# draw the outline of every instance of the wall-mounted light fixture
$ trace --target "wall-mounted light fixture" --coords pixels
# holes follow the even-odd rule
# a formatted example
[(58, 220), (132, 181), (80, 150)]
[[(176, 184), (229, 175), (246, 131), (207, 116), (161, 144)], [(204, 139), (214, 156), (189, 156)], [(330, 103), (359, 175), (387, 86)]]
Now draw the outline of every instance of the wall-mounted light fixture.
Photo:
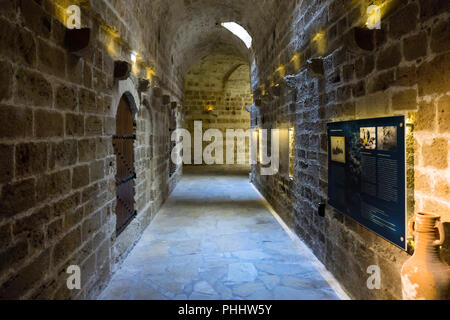
[(161, 88), (159, 87), (152, 87), (152, 96), (155, 98), (161, 98), (163, 96), (163, 92)]
[(85, 52), (88, 48), (90, 44), (91, 34), (91, 30), (88, 28), (83, 28), (79, 29), (65, 29), (64, 45), (70, 53), (78, 57), (83, 56)]
[(260, 88), (261, 92), (261, 96), (265, 96), (266, 94), (266, 86), (265, 84), (261, 84)]
[(322, 77), (324, 74), (323, 58), (319, 57), (320, 58), (312, 58), (308, 60), (307, 61), (306, 66), (311, 77)]
[(171, 102), (170, 100), (170, 96), (168, 95), (163, 95), (162, 98), (162, 103), (165, 107), (167, 105)]
[(127, 79), (130, 75), (131, 71), (131, 66), (128, 62), (118, 60), (120, 61), (115, 61), (114, 68), (114, 78), (118, 80), (123, 80)]
[(147, 77), (150, 81), (151, 85), (156, 85), (158, 84), (158, 80), (157, 78), (156, 73), (151, 67), (147, 67), (145, 68), (146, 70)]
[(282, 89), (280, 85), (280, 84), (276, 83), (278, 84), (276, 84), (269, 89), (271, 95), (275, 97), (277, 97), (281, 96)]
[(218, 116), (218, 114), (215, 109), (215, 106), (211, 105), (206, 105), (205, 108), (205, 113), (212, 116), (217, 118)]
[(143, 92), (147, 91), (150, 87), (150, 83), (149, 79), (148, 79), (143, 78), (139, 79), (139, 91)]
[(275, 70), (276, 74), (277, 72), (282, 79), (286, 74), (286, 67), (283, 65), (280, 66)]
[(377, 33), (383, 33), (383, 31), (373, 29), (373, 30), (367, 28), (357, 27), (352, 27), (344, 36), (344, 41), (348, 50), (353, 53), (358, 54), (364, 54), (374, 50), (376, 46), (375, 38)]

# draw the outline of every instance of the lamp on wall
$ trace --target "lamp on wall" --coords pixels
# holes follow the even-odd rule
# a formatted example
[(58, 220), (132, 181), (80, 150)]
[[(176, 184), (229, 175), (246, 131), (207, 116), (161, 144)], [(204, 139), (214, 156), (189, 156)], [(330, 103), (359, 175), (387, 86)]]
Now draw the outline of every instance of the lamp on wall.
[(170, 99), (171, 100), (169, 95), (163, 95), (162, 98), (162, 104), (164, 105), (168, 105), (170, 103)]
[(344, 42), (346, 43), (347, 47), (351, 52), (356, 53), (366, 53), (375, 50), (375, 42), (376, 32), (383, 32), (375, 29), (370, 29), (358, 27), (354, 27), (348, 31), (344, 37)]
[(163, 94), (163, 92), (161, 88), (161, 83), (160, 79), (155, 73), (152, 69), (148, 68), (146, 68), (151, 70), (152, 71), (147, 70), (147, 75), (150, 76), (149, 79), (150, 81), (151, 79), (152, 95), (155, 98), (162, 98)]
[(139, 78), (139, 91), (143, 92), (147, 91), (150, 87), (150, 80), (145, 78), (141, 78), (140, 80)]
[(155, 98), (161, 98), (163, 94), (162, 89), (159, 87), (153, 87), (152, 90), (152, 96)]
[(308, 60), (307, 59), (306, 67), (308, 70), (309, 74), (313, 77), (322, 77), (324, 74), (323, 58), (319, 58), (312, 58)]
[(80, 58), (88, 48), (90, 43), (91, 34), (91, 30), (88, 28), (74, 29), (70, 29), (66, 28), (65, 32), (64, 43), (65, 48), (71, 53)]
[(273, 86), (271, 86), (269, 90), (271, 95), (275, 97), (277, 97), (281, 96), (281, 91), (282, 87), (281, 89), (280, 83), (279, 85), (278, 83)]
[(218, 117), (218, 113), (217, 113), (214, 105), (210, 104), (205, 106), (205, 111), (203, 112), (209, 115), (213, 116), (217, 118)]
[(118, 60), (120, 61), (115, 61), (114, 68), (114, 78), (118, 80), (123, 80), (127, 79), (130, 75), (131, 71), (131, 66), (128, 62)]

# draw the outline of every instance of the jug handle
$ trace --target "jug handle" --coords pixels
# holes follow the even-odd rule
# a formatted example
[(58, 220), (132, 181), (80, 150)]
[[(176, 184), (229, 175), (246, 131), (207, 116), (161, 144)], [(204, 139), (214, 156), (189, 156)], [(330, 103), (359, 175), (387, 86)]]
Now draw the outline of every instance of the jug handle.
[(416, 236), (415, 227), (416, 216), (414, 215), (410, 220), (408, 226), (409, 232), (414, 236)]
[(439, 240), (435, 240), (433, 243), (434, 246), (442, 246), (444, 243), (445, 239), (445, 235), (444, 228), (442, 222), (438, 221), (436, 226), (438, 229), (439, 236), (440, 238)]

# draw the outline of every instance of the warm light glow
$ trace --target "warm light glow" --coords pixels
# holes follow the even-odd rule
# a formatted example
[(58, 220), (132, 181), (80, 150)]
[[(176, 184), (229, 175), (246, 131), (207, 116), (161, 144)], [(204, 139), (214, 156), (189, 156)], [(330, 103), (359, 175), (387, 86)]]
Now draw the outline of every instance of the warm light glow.
[(406, 124), (408, 125), (412, 125), (413, 123), (413, 119), (411, 117), (407, 117), (406, 120)]
[(266, 88), (265, 84), (263, 84), (259, 87), (261, 88), (261, 92), (262, 96), (265, 96), (266, 94)]
[(68, 17), (69, 16), (66, 10), (66, 7), (60, 6), (62, 5), (57, 2), (55, 2), (53, 3), (54, 7), (54, 14), (56, 19), (66, 27), (67, 27)]
[(146, 69), (147, 79), (149, 79), (150, 82), (153, 86), (153, 78), (156, 74), (156, 73), (152, 68), (148, 67), (144, 68)]
[(209, 113), (210, 112), (215, 110), (215, 107), (212, 105), (208, 105), (207, 107), (206, 105), (206, 109)]
[(300, 53), (296, 53), (292, 58), (291, 61), (294, 65), (295, 72), (296, 70), (297, 72), (299, 68), (300, 70), (301, 64)]
[(282, 79), (286, 74), (286, 69), (284, 65), (281, 66), (276, 69), (277, 74), (278, 72), (280, 76)]
[(245, 28), (234, 22), (224, 22), (226, 23), (221, 23), (222, 26), (227, 29), (242, 40), (248, 48), (250, 48), (252, 44), (252, 38)]
[(140, 77), (140, 71), (141, 71), (139, 67), (138, 63), (133, 63), (132, 66), (132, 72), (135, 76)]
[(312, 41), (315, 42), (320, 40), (324, 38), (324, 34), (323, 32), (319, 32), (313, 37)]
[(116, 58), (117, 56), (118, 48), (116, 43), (114, 39), (110, 39), (107, 44), (106, 47), (106, 49), (108, 53), (112, 58)]
[(137, 52), (133, 51), (130, 52), (130, 57), (132, 64), (132, 73), (136, 76), (140, 76), (141, 74), (141, 67), (143, 67), (142, 62), (142, 58)]
[(109, 36), (115, 39), (119, 39), (120, 38), (120, 34), (117, 31), (117, 30), (105, 24), (101, 24), (102, 31), (103, 29), (108, 35)]
[(370, 6), (368, 7), (363, 19), (367, 28), (372, 29), (381, 29), (381, 23), (383, 18), (388, 15), (400, 5), (401, 5), (401, 0), (374, 0)]
[(273, 76), (270, 76), (268, 79), (269, 83), (269, 87), (271, 87), (275, 86), (275, 82), (273, 78)]
[(260, 162), (259, 155), (259, 130), (253, 130), (253, 139), (252, 143), (254, 147), (252, 149), (253, 152), (256, 152), (256, 159), (254, 159), (254, 156), (252, 156), (252, 160), (257, 160), (256, 161), (256, 163), (258, 163)]
[(263, 145), (263, 132), (262, 128), (259, 128), (258, 131), (258, 147), (257, 162), (260, 163), (261, 163), (262, 159)]
[(318, 52), (320, 55), (324, 54), (326, 50), (326, 39), (325, 34), (323, 31), (319, 31), (313, 38), (312, 41), (316, 43)]
[(113, 58), (117, 58), (119, 55), (120, 49), (119, 49), (121, 38), (117, 31), (109, 26), (105, 24), (101, 24), (101, 31), (104, 32), (104, 36), (105, 42), (104, 44), (109, 55)]
[(68, 25), (70, 14), (67, 10), (69, 7), (74, 5), (79, 7), (83, 7), (88, 5), (88, 2), (85, 0), (53, 0), (49, 2), (52, 5), (53, 9), (54, 17), (61, 23), (65, 26), (68, 27)]
[(289, 175), (290, 179), (293, 179), (294, 177), (294, 173), (295, 153), (295, 130), (292, 126), (289, 130)]

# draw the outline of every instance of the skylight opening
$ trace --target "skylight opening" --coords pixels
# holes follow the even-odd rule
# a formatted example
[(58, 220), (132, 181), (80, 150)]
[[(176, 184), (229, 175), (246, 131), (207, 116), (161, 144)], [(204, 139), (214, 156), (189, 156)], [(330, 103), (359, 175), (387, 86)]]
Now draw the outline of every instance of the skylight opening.
[(220, 24), (242, 40), (248, 48), (250, 48), (252, 44), (252, 38), (245, 28), (234, 22), (225, 22)]

